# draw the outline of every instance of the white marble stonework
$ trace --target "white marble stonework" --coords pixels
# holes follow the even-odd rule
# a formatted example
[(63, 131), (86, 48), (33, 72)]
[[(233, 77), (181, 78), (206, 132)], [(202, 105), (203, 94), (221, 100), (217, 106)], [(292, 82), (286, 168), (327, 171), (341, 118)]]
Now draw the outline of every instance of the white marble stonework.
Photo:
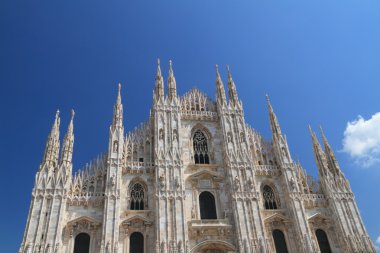
[(100, 155), (80, 171), (72, 175), (72, 160), (74, 140), (73, 125), (74, 111), (66, 134), (60, 144), (60, 118), (57, 112), (41, 164), (36, 175), (26, 227), (19, 253), (190, 253), (230, 253), (234, 252), (255, 253), (283, 252), (296, 253), (333, 253), (376, 252), (364, 226), (352, 190), (337, 161), (335, 155), (322, 131), (323, 149), (314, 132), (310, 129), (313, 149), (319, 172), (319, 183), (311, 178), (298, 162), (293, 161), (284, 135), (268, 98), (267, 102), (273, 139), (267, 140), (245, 122), (244, 111), (231, 75), (228, 69), (228, 97), (217, 68), (216, 71), (216, 102), (197, 89), (193, 89), (182, 96), (177, 95), (175, 79), (171, 63), (167, 83), (167, 95), (164, 94), (164, 80), (158, 63), (152, 107), (148, 120), (128, 133), (124, 131), (120, 84), (109, 133), (109, 145), (106, 154)]

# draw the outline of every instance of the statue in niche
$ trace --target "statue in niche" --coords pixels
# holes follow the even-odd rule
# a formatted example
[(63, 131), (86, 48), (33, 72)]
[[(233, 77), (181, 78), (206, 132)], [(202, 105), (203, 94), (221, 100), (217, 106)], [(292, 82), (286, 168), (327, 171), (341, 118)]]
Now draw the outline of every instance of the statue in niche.
[(179, 180), (178, 176), (176, 176), (175, 181), (175, 186), (177, 190), (180, 186)]
[(112, 187), (115, 186), (115, 175), (112, 175), (110, 179), (110, 184)]
[(110, 242), (107, 242), (106, 251), (106, 253), (111, 253), (110, 244)]
[(177, 140), (178, 136), (177, 131), (175, 128), (173, 131), (173, 139), (174, 141)]
[(227, 141), (228, 143), (232, 143), (232, 137), (231, 132), (228, 132), (227, 137)]
[(114, 248), (114, 253), (118, 253), (118, 243), (116, 242), (113, 244), (115, 245)]
[(159, 132), (159, 138), (160, 140), (164, 140), (164, 133), (163, 129), (160, 129)]
[(290, 180), (290, 182), (291, 190), (294, 191), (296, 190), (296, 184), (294, 179), (293, 176)]
[(159, 178), (160, 183), (160, 187), (162, 191), (165, 187), (165, 177), (162, 173)]
[(114, 141), (113, 146), (113, 152), (118, 152), (118, 141)]
[(225, 209), (224, 212), (224, 219), (228, 219), (228, 209)]
[(238, 176), (235, 176), (234, 182), (235, 188), (235, 190), (238, 190), (240, 187), (240, 179), (239, 181)]
[(248, 189), (253, 189), (253, 183), (251, 179), (252, 178), (249, 178), (247, 183)]

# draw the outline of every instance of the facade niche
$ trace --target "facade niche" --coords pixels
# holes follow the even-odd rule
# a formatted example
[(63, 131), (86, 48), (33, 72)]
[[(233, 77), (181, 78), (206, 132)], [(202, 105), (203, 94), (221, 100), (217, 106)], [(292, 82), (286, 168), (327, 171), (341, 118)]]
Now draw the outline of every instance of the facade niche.
[(75, 238), (74, 253), (89, 253), (90, 243), (90, 236), (86, 233), (79, 233)]

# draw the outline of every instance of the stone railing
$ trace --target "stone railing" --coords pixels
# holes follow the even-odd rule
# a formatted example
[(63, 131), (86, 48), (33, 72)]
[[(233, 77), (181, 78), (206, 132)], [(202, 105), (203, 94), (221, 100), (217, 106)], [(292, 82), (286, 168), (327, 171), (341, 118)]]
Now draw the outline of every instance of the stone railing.
[(190, 221), (190, 225), (193, 227), (201, 226), (204, 227), (229, 226), (230, 226), (229, 221), (228, 219), (203, 219), (201, 220), (192, 220)]
[(323, 207), (325, 207), (327, 204), (326, 197), (322, 194), (303, 194), (302, 197), (304, 204), (306, 208)]
[(207, 120), (216, 121), (218, 118), (218, 116), (216, 112), (206, 111), (198, 111), (186, 110), (182, 110), (181, 113), (181, 118), (183, 119), (202, 120)]
[(277, 166), (273, 165), (254, 165), (253, 168), (255, 172), (256, 176), (272, 176), (279, 175), (281, 171), (280, 170)]
[(129, 161), (128, 161), (125, 163), (125, 167), (123, 169), (123, 173), (149, 173), (154, 171), (154, 163), (150, 162)]

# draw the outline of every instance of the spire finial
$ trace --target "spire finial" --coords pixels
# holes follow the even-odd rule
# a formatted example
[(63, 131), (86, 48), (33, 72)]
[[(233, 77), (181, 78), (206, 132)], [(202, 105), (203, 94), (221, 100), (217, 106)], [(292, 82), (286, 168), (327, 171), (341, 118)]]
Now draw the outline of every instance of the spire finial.
[(218, 64), (215, 64), (216, 73), (217, 77), (221, 78), (220, 77), (219, 71)]
[(157, 59), (157, 71), (156, 75), (158, 78), (161, 77), (162, 73), (161, 75), (160, 60), (158, 57)]
[(71, 121), (73, 121), (75, 114), (75, 113), (74, 109), (71, 109)]
[(229, 65), (227, 65), (226, 69), (227, 67), (228, 79), (231, 80), (232, 80), (232, 77)]

